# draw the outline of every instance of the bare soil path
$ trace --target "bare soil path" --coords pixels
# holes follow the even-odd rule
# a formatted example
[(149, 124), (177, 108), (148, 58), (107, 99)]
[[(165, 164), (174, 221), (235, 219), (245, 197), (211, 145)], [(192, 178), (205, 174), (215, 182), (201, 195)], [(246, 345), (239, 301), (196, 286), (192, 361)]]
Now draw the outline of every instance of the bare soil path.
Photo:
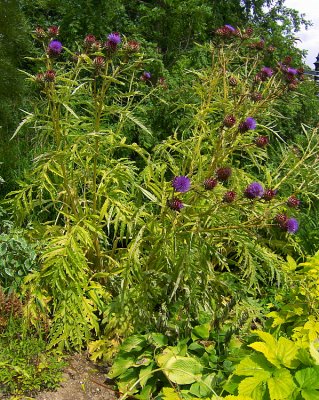
[(46, 391), (39, 394), (33, 399), (37, 400), (115, 400), (118, 398), (111, 386), (106, 384), (106, 377), (107, 369), (99, 367), (88, 359), (86, 354), (77, 354), (70, 357), (68, 361), (68, 366), (65, 368), (61, 385), (56, 391), (52, 392)]

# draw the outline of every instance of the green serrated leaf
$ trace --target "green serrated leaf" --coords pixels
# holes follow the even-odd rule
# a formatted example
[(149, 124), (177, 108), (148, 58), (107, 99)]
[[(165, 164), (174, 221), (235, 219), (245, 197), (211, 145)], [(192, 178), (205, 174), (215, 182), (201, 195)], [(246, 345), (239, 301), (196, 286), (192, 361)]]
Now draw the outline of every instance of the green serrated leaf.
[(293, 379), (290, 373), (287, 369), (282, 368), (275, 371), (272, 377), (268, 379), (267, 383), (271, 400), (285, 400), (289, 399), (291, 395), (294, 391), (296, 387)]

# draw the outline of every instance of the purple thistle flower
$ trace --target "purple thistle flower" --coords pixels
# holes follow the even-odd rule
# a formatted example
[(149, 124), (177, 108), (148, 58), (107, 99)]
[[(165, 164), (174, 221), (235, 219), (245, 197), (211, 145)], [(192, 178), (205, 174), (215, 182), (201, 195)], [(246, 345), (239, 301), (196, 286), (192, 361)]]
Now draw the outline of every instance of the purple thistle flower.
[(247, 117), (246, 120), (241, 123), (240, 122), (239, 128), (240, 132), (244, 133), (245, 132), (249, 130), (253, 130), (255, 129), (257, 124), (255, 119), (251, 117)]
[(111, 32), (113, 33), (109, 34), (107, 38), (108, 38), (109, 43), (114, 45), (115, 46), (119, 44), (120, 44), (121, 40), (120, 34), (117, 32)]
[(57, 40), (54, 40), (50, 42), (48, 46), (48, 52), (49, 54), (54, 56), (59, 55), (62, 51), (62, 44), (61, 42)]
[(273, 75), (273, 70), (269, 67), (263, 67), (261, 70), (261, 71), (265, 76), (269, 78), (270, 77)]
[(186, 192), (190, 190), (191, 183), (189, 178), (185, 176), (177, 176), (173, 178), (172, 183), (173, 188), (177, 191), (182, 193)]
[(140, 79), (140, 80), (145, 81), (147, 81), (151, 79), (151, 73), (147, 71), (144, 71), (141, 76)]
[(255, 119), (251, 117), (248, 117), (245, 121), (246, 127), (247, 125), (248, 130), (253, 130), (255, 129), (257, 124)]
[(295, 69), (290, 67), (287, 69), (287, 73), (294, 75), (297, 75), (298, 73), (297, 69)]
[(291, 234), (293, 234), (297, 232), (299, 228), (299, 224), (297, 220), (294, 218), (289, 218), (286, 222), (285, 227), (286, 231)]
[(258, 197), (262, 197), (264, 193), (264, 190), (261, 184), (257, 182), (253, 182), (246, 188), (244, 193), (246, 197), (250, 199), (254, 199)]
[(167, 200), (167, 203), (168, 207), (175, 211), (179, 212), (184, 206), (183, 202), (178, 198), (174, 197), (174, 198)]
[(223, 26), (227, 28), (232, 32), (235, 32), (236, 30), (234, 27), (228, 24), (227, 24)]

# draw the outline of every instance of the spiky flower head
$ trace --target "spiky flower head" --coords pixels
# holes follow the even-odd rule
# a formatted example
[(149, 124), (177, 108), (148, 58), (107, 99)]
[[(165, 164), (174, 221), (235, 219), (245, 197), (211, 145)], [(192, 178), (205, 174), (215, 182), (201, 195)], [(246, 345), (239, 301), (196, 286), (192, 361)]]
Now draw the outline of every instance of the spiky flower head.
[(265, 45), (265, 44), (264, 40), (260, 40), (260, 41), (252, 43), (251, 43), (249, 47), (253, 49), (259, 50), (263, 50)]
[(245, 121), (241, 122), (239, 126), (239, 131), (243, 133), (249, 130), (253, 130), (255, 129), (257, 124), (255, 119), (251, 117), (247, 117)]
[(293, 75), (297, 75), (298, 73), (297, 69), (289, 67), (287, 70), (287, 73)]
[(237, 195), (235, 191), (229, 191), (225, 193), (223, 197), (223, 202), (230, 203), (232, 203), (235, 199)]
[(39, 39), (44, 39), (46, 37), (46, 33), (44, 29), (42, 27), (38, 26), (37, 28), (36, 26), (35, 33), (36, 37)]
[(100, 56), (96, 57), (95, 57), (93, 61), (93, 64), (96, 70), (101, 70), (105, 65), (105, 61), (104, 57)]
[(218, 184), (218, 180), (213, 178), (210, 178), (206, 179), (203, 183), (204, 187), (206, 190), (210, 190), (214, 189), (217, 185)]
[(175, 176), (172, 181), (172, 185), (175, 190), (182, 193), (186, 192), (190, 190), (191, 183), (189, 178), (186, 176)]
[(227, 115), (224, 119), (223, 121), (223, 125), (229, 128), (234, 126), (236, 122), (236, 120), (235, 116), (231, 115)]
[(245, 190), (244, 195), (249, 199), (253, 199), (262, 197), (264, 193), (264, 190), (261, 184), (257, 182), (252, 182)]
[(232, 169), (229, 167), (220, 167), (222, 168), (218, 168), (216, 172), (217, 179), (220, 181), (227, 181), (230, 177), (232, 174)]
[(287, 56), (283, 59), (282, 63), (286, 65), (290, 65), (292, 61), (292, 57), (291, 56)]
[(228, 37), (229, 37), (235, 34), (236, 30), (234, 27), (228, 24), (221, 27), (216, 30), (216, 34), (221, 36)]
[(52, 56), (58, 56), (62, 51), (62, 49), (63, 47), (61, 42), (57, 40), (53, 40), (49, 43), (48, 47), (48, 51), (47, 49), (49, 55)]
[(168, 207), (175, 211), (179, 212), (183, 207), (184, 209), (184, 205), (183, 203), (179, 198), (175, 197), (173, 198), (168, 200), (167, 203)]
[(48, 82), (53, 82), (55, 81), (56, 73), (54, 70), (47, 70), (44, 75), (44, 80)]
[(44, 74), (42, 73), (37, 73), (35, 77), (35, 82), (39, 84), (43, 84), (44, 80)]
[(132, 53), (138, 52), (140, 49), (140, 43), (134, 40), (130, 40), (132, 41), (128, 41), (125, 45), (126, 46), (124, 46), (126, 50)]
[(151, 78), (151, 73), (147, 71), (144, 71), (141, 76), (140, 79), (142, 81), (149, 81)]
[(84, 42), (85, 46), (90, 47), (96, 42), (96, 38), (93, 34), (89, 34), (85, 37)]
[(269, 53), (273, 53), (276, 49), (273, 45), (269, 45), (271, 46), (268, 46), (267, 50)]
[(59, 35), (59, 27), (54, 25), (55, 26), (50, 26), (48, 29), (48, 35), (51, 37), (55, 37)]
[(262, 74), (267, 78), (270, 78), (273, 74), (273, 70), (269, 67), (263, 67), (261, 70)]
[(251, 99), (255, 102), (261, 101), (263, 99), (263, 95), (259, 92), (253, 92), (251, 95)]
[(276, 195), (278, 191), (275, 189), (266, 189), (264, 192), (263, 196), (261, 197), (266, 201), (271, 201)]
[(245, 30), (245, 34), (249, 36), (248, 37), (252, 36), (254, 32), (253, 28), (251, 27), (247, 27)]
[(107, 36), (108, 42), (109, 42), (113, 45), (116, 46), (121, 43), (121, 38), (119, 32), (113, 32)]
[(277, 214), (274, 218), (274, 222), (278, 223), (281, 228), (284, 228), (288, 219), (288, 216), (286, 214), (280, 213), (281, 214)]
[(299, 207), (301, 202), (300, 199), (298, 199), (295, 195), (291, 195), (287, 200), (287, 206), (289, 206), (291, 208), (295, 208)]
[(290, 218), (286, 221), (285, 228), (285, 229), (288, 233), (293, 234), (297, 232), (299, 228), (299, 224), (297, 220), (294, 218)]
[(255, 143), (257, 147), (262, 148), (266, 147), (269, 143), (269, 138), (266, 136), (260, 136), (255, 139)]
[(229, 85), (234, 87), (237, 86), (238, 83), (236, 78), (234, 77), (230, 77), (229, 80)]

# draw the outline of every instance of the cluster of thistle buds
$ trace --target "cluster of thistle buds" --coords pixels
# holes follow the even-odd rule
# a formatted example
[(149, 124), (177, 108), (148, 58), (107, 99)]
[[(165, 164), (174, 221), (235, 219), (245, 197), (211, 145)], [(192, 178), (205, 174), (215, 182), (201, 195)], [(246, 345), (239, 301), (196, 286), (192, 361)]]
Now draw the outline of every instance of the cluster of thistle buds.
[(253, 34), (253, 28), (249, 27), (242, 31), (233, 27), (232, 25), (227, 24), (215, 30), (216, 35), (227, 38), (232, 37), (237, 37), (242, 39), (246, 39), (250, 38)]
[[(180, 176), (175, 176), (172, 181), (171, 184), (174, 190), (172, 198), (168, 199), (167, 206), (174, 211), (180, 212), (183, 207), (184, 209), (184, 203), (180, 197), (175, 196), (175, 192), (182, 193), (188, 192), (191, 188), (191, 181), (185, 174)], [(253, 182), (245, 188), (242, 196), (252, 202), (258, 200), (269, 202), (275, 198), (278, 192), (277, 189), (264, 189), (262, 185), (258, 182)], [(216, 176), (205, 179), (203, 183), (203, 186), (206, 191), (211, 191), (217, 186), (218, 182), (227, 182), (232, 175), (232, 169), (229, 167), (221, 167), (216, 170)], [(299, 227), (298, 221), (294, 218), (290, 218), (285, 214), (277, 214), (274, 219), (275, 223), (278, 224), (281, 229), (291, 234), (296, 233)], [(223, 193), (222, 203), (232, 203), (237, 199), (237, 194), (234, 190), (230, 190)], [(286, 205), (291, 208), (296, 208), (300, 206), (300, 201), (294, 194), (287, 199)]]

